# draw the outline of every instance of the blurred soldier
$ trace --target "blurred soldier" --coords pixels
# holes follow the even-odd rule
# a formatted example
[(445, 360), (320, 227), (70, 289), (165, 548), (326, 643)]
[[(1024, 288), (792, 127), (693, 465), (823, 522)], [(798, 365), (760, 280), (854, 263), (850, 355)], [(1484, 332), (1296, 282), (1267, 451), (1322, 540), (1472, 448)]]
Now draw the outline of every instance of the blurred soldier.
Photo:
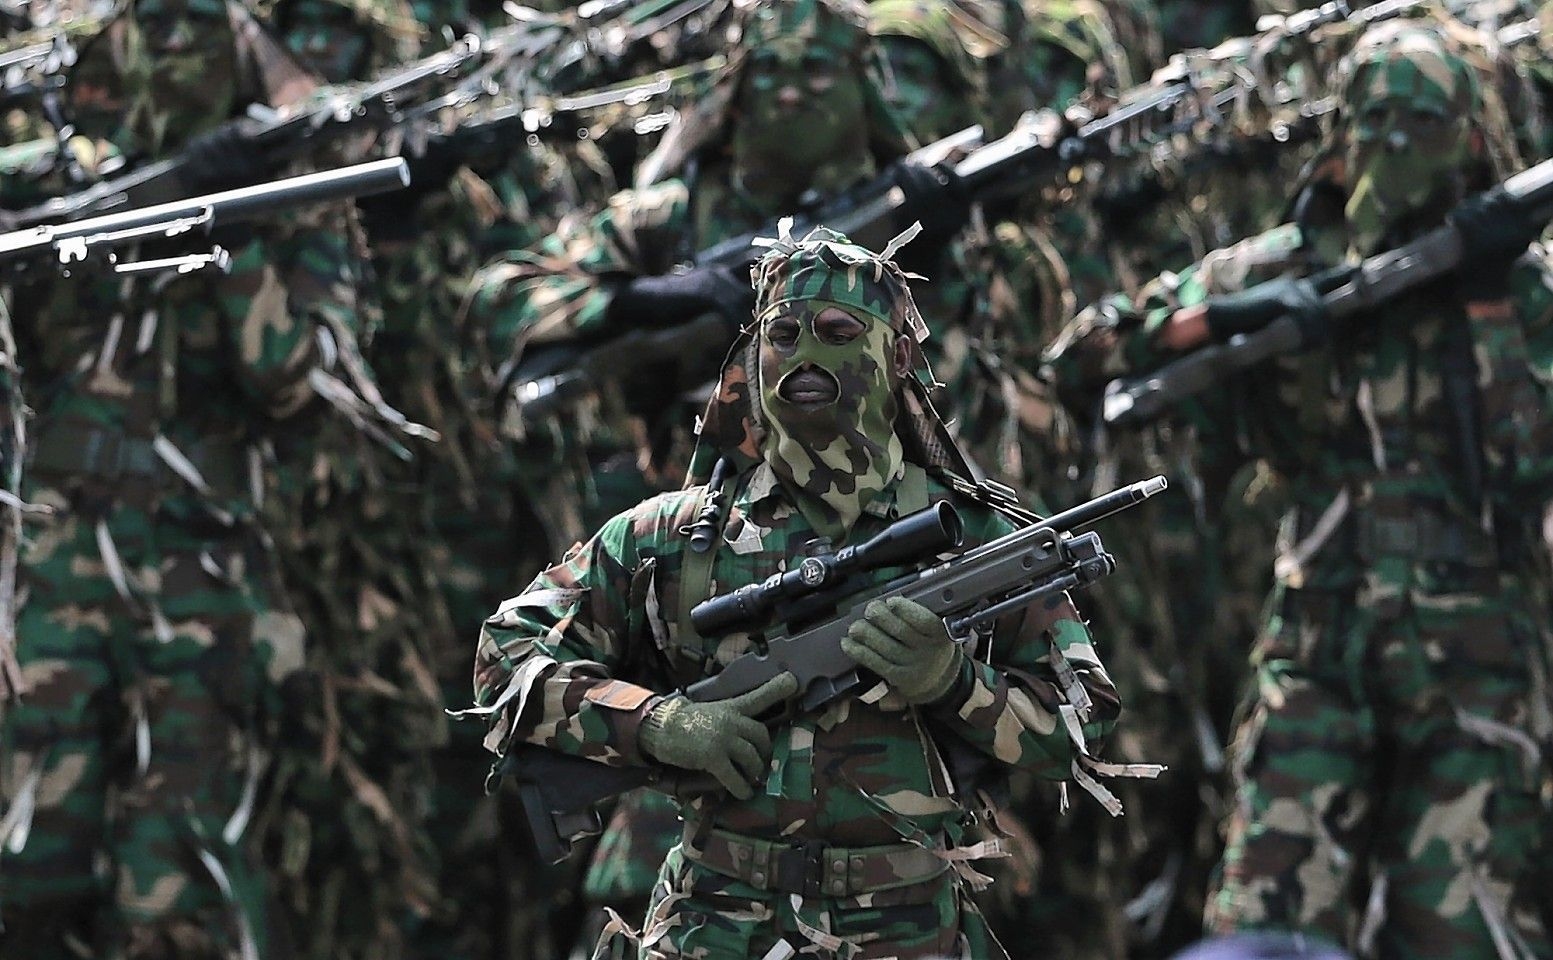
[[(919, 342), (927, 333), (898, 266), (821, 228), (802, 240), (781, 236), (756, 267), (756, 323), (736, 345), (703, 425), (703, 459), (726, 457), (736, 469), (717, 491), (726, 508), (713, 552), (692, 553), (684, 540), (711, 492), (705, 484), (651, 499), (618, 516), (488, 620), (476, 658), (476, 701), (494, 721), (488, 743), (502, 753), (515, 738), (609, 764), (664, 765), (713, 774), (721, 788), (684, 806), (684, 838), (664, 863), (638, 943), (639, 957), (790, 956), (797, 951), (865, 958), (1004, 957), (970, 899), (974, 790), (946, 775), (944, 733), (952, 730), (976, 753), (1053, 778), (1066, 778), (1083, 745), (1107, 732), (1119, 707), (1082, 624), (1066, 598), (1008, 615), (978, 659), (963, 652), (932, 613), (910, 601), (877, 602), (852, 626), (842, 649), (883, 681), (873, 689), (768, 728), (752, 719), (798, 692), (788, 673), (739, 698), (698, 704), (674, 692), (750, 648), (747, 634), (704, 640), (690, 626), (685, 613), (701, 597), (760, 580), (791, 565), (816, 535), (835, 545), (863, 541), (891, 519), (949, 498), (965, 513), (968, 543), (982, 542), (1012, 528), (995, 510), (946, 486), (963, 466), (926, 399)], [(1056, 716), (1080, 686), (1094, 703), (1069, 727)], [(1079, 677), (1065, 688), (1049, 673), (1063, 658)]]
[[(233, 229), (217, 236), (234, 255), (229, 277), (169, 276), (142, 281), (77, 277), (52, 285), (47, 300), (24, 312), (23, 352), (41, 384), (26, 495), (54, 512), (33, 531), (20, 559), (27, 598), (18, 626), (22, 684), (5, 702), (3, 953), (19, 956), (221, 957), (281, 954), (286, 939), (267, 916), (264, 878), (253, 868), (246, 833), (283, 705), (282, 684), (303, 662), (303, 630), (283, 600), (272, 556), (257, 527), (257, 498), (266, 484), (263, 451), (285, 432), (315, 430), (319, 413), (313, 385), (327, 381), (349, 394), (352, 387), (327, 373), (333, 357), (352, 343), (357, 319), (346, 234), (337, 211), (293, 217), (285, 229)], [(221, 140), (190, 138), (300, 82), (282, 50), (265, 45), (240, 7), (215, 0), (138, 0), (84, 49), (68, 88), (87, 161), (123, 153), (139, 161), (193, 146), (182, 186), (195, 194), (263, 178), (268, 172)]]
[[(1494, 196), (1450, 213), (1466, 194), (1486, 188), (1514, 168), (1513, 140), (1492, 91), (1450, 40), (1426, 24), (1399, 22), (1375, 27), (1360, 40), (1346, 71), (1334, 158), (1295, 202), (1297, 221), (1213, 255), (1196, 268), (1162, 283), (1145, 332), (1123, 338), (1114, 359), (1141, 363), (1245, 330), (1273, 316), (1294, 315), (1319, 349), (1283, 359), (1235, 387), (1237, 425), (1287, 480), (1292, 508), (1280, 534), (1275, 590), (1253, 660), (1256, 680), (1235, 742), (1236, 795), (1219, 889), (1207, 914), (1212, 929), (1285, 928), (1313, 932), (1377, 956), (1546, 956), (1541, 925), (1512, 907), (1513, 887), (1537, 841), (1549, 735), (1545, 656), (1537, 632), (1535, 557), (1553, 469), (1547, 383), (1553, 304), (1544, 257), (1517, 259), (1540, 230)], [(1342, 261), (1394, 247), (1441, 223), (1449, 213), (1464, 233), (1466, 257), (1457, 273), (1407, 293), (1330, 332), (1316, 290), (1300, 278)], [(1278, 272), (1290, 277), (1228, 293)]]

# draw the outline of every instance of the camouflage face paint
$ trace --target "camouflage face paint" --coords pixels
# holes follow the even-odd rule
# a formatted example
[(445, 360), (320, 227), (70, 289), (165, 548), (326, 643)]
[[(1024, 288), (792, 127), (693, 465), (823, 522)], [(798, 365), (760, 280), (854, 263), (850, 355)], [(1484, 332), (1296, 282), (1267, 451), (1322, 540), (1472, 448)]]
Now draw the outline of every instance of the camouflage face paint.
[(940, 139), (956, 131), (962, 124), (964, 113), (962, 102), (947, 79), (939, 57), (926, 45), (908, 37), (885, 37), (880, 39), (885, 67), (883, 91), (887, 104), (903, 118), (919, 141), (926, 143)]
[(142, 0), (134, 9), (130, 54), (124, 77), (131, 128), (142, 142), (137, 145), (157, 153), (178, 148), (193, 135), (231, 117), (237, 94), (237, 72), (235, 39), (224, 3), (203, 1), (186, 3)]
[(1415, 30), (1388, 33), (1357, 55), (1346, 93), (1348, 132), (1347, 168), (1351, 187), (1346, 212), (1358, 249), (1370, 253), (1389, 229), (1405, 217), (1424, 211), (1432, 204), (1452, 204), (1462, 193), (1461, 176), (1471, 159), (1471, 112), (1480, 104), (1471, 70), (1430, 33)]
[(898, 475), (903, 461), (902, 445), (893, 428), (897, 411), (892, 356), (896, 333), (882, 320), (853, 312), (843, 305), (819, 299), (790, 304), (761, 323), (759, 354), (759, 399), (769, 429), (764, 455), (799, 500), (799, 506), (817, 529), (838, 541), (858, 518), (863, 508)]
[(750, 52), (740, 99), (741, 121), (734, 133), (740, 150), (802, 169), (815, 169), (859, 135), (866, 125), (862, 66), (854, 53), (826, 44), (811, 44), (793, 36)]

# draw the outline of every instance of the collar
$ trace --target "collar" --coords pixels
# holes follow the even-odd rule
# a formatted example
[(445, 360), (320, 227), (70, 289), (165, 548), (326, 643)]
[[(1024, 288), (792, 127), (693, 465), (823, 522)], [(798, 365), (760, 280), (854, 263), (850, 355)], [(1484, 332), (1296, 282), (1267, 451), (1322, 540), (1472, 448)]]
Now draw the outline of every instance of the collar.
[[(901, 475), (883, 493), (863, 508), (863, 514), (884, 520), (893, 520), (925, 508), (929, 505), (928, 476), (923, 467), (907, 461), (903, 466)], [(743, 516), (749, 516), (761, 503), (774, 498), (790, 505), (792, 502), (769, 464), (762, 459), (750, 472), (748, 480), (740, 489), (732, 502)]]

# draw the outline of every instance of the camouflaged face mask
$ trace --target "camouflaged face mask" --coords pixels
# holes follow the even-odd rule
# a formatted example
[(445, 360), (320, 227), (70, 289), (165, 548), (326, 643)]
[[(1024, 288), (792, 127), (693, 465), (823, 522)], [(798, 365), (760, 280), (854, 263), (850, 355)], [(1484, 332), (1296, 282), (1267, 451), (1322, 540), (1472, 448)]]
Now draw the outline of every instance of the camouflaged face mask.
[(129, 98), (128, 123), (142, 149), (158, 152), (178, 149), (192, 136), (231, 117), (238, 88), (235, 39), (224, 0), (140, 0), (134, 8), (124, 75), (125, 91)]
[(1349, 200), (1345, 212), (1358, 251), (1372, 253), (1388, 231), (1403, 219), (1437, 205), (1443, 208), (1457, 201), (1463, 191), (1463, 174), (1471, 160), (1471, 114), (1481, 106), (1471, 68), (1447, 51), (1436, 35), (1416, 29), (1389, 31), (1358, 54), (1347, 88)]
[(893, 428), (897, 410), (892, 350), (897, 334), (880, 318), (860, 316), (843, 305), (821, 299), (793, 303), (766, 318), (760, 326), (759, 399), (767, 426), (764, 455), (816, 529), (838, 541), (855, 522), (864, 507), (899, 475), (903, 460), (902, 445)]
[(866, 506), (899, 476), (904, 458), (902, 444), (895, 431), (897, 378), (894, 368), (895, 344), (901, 335), (921, 336), (926, 331), (901, 271), (889, 258), (898, 242), (877, 255), (822, 227), (797, 242), (784, 234), (754, 268), (759, 363), (756, 390), (766, 434), (761, 451), (816, 529), (836, 540), (844, 536)]

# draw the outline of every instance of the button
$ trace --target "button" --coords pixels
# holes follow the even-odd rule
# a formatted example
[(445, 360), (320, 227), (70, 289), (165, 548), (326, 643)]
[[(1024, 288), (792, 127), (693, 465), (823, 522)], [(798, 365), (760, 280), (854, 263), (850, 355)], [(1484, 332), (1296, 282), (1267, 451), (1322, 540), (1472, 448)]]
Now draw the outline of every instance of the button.
[(860, 872), (863, 868), (864, 862), (862, 856), (853, 856), (851, 859), (851, 870)]
[(758, 870), (752, 873), (750, 878), (751, 884), (757, 887), (764, 887), (766, 882), (766, 874)]
[(840, 879), (838, 879), (831, 882), (830, 887), (832, 894), (836, 896), (844, 895), (846, 891), (846, 882)]
[(847, 859), (839, 857), (832, 861), (831, 867), (834, 872), (840, 872), (846, 869), (847, 865)]

